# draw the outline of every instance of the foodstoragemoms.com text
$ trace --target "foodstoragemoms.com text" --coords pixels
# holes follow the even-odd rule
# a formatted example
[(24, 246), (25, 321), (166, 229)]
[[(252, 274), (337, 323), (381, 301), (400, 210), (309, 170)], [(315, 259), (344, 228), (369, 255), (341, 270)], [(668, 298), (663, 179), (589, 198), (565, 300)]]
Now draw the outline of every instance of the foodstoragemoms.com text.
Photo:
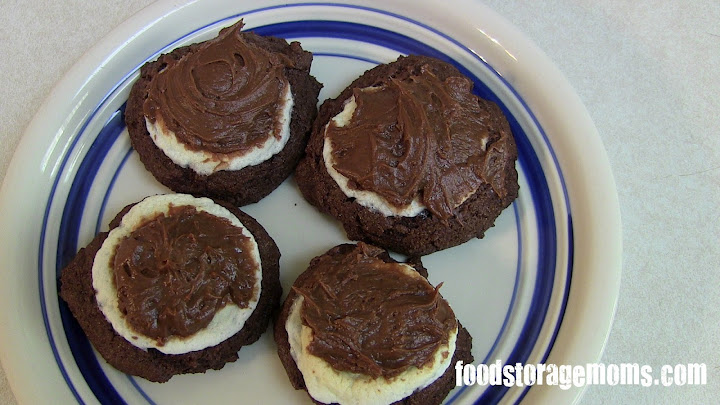
[(581, 387), (589, 385), (634, 385), (647, 387), (652, 386), (666, 386), (705, 385), (707, 381), (707, 367), (705, 363), (694, 363), (670, 365), (663, 365), (657, 370), (648, 365), (640, 365), (636, 363), (609, 364), (597, 363), (590, 363), (583, 365), (526, 364), (519, 363), (503, 365), (499, 359), (495, 363), (478, 365), (468, 364), (458, 361), (455, 366), (456, 386), (478, 385), (485, 386), (490, 385), (511, 387), (515, 386), (519, 387), (539, 385), (557, 386), (562, 389), (566, 390), (572, 387)]

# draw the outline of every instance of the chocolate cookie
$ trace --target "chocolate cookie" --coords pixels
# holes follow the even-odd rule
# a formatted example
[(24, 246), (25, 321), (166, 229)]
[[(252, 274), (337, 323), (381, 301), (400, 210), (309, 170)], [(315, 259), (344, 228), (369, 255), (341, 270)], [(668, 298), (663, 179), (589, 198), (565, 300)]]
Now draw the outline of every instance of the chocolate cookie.
[[(226, 28), (213, 40), (178, 48), (143, 66), (129, 96), (125, 113), (125, 120), (132, 144), (146, 168), (160, 182), (174, 191), (220, 199), (240, 206), (258, 201), (271, 192), (291, 174), (303, 152), (312, 123), (317, 113), (317, 97), (322, 85), (309, 74), (313, 55), (296, 42), (288, 43), (281, 38), (259, 36), (251, 32), (241, 32), (242, 20), (231, 27)], [(292, 109), (286, 97), (292, 93)]]
[[(279, 263), (280, 253), (275, 243), (260, 224), (251, 217), (229, 204), (221, 204), (233, 214), (252, 235), (257, 245), (262, 271), (261, 287), (256, 305), (240, 330), (230, 337), (218, 344), (203, 349), (180, 354), (166, 354), (155, 348), (142, 349), (132, 344), (125, 338), (119, 335), (99, 307), (93, 282), (93, 265), (95, 258), (109, 234), (105, 231), (96, 236), (88, 246), (80, 250), (72, 261), (62, 270), (60, 296), (66, 303), (94, 347), (109, 364), (123, 372), (157, 382), (165, 382), (176, 374), (193, 373), (202, 373), (209, 369), (220, 369), (227, 363), (238, 359), (238, 352), (242, 347), (258, 340), (267, 327), (271, 316), (278, 305), (282, 290), (279, 281)], [(110, 224), (110, 231), (119, 227), (123, 218), (135, 204), (124, 208)], [(222, 258), (212, 258), (217, 263), (223, 263)], [(142, 271), (152, 273), (153, 269)], [(202, 288), (208, 288), (206, 283)]]
[[(399, 404), (440, 404), (455, 385), (454, 364), (461, 360), (468, 364), (474, 360), (471, 352), (472, 338), (464, 327), (457, 322), (444, 299), (431, 287), (434, 293), (433, 304), (428, 304), (417, 285), (397, 290), (385, 283), (381, 288), (394, 290), (393, 299), (386, 295), (376, 302), (372, 296), (364, 296), (365, 292), (380, 287), (376, 274), (366, 273), (357, 278), (353, 275), (351, 284), (363, 279), (369, 282), (366, 289), (347, 291), (344, 271), (360, 263), (374, 265), (379, 264), (384, 272), (399, 263), (381, 249), (361, 243), (357, 245), (346, 244), (337, 246), (312, 260), (307, 270), (296, 279), (275, 322), (274, 335), (280, 359), (294, 388), (308, 391), (307, 382), (296, 361), (298, 347), (291, 349), (288, 319), (296, 316), (295, 301), (300, 298), (311, 300), (310, 307), (299, 306), (304, 311), (312, 308), (311, 313), (303, 312), (300, 316), (305, 327), (307, 322), (313, 323), (313, 337), (307, 350), (326, 361), (331, 361), (333, 369), (345, 371), (387, 382), (392, 381), (402, 384), (413, 377), (402, 374), (413, 361), (416, 368), (426, 358), (438, 355), (434, 350), (447, 350), (440, 346), (432, 346), (438, 343), (437, 327), (451, 323), (456, 327), (455, 348), (448, 366), (443, 372), (442, 366), (434, 372), (437, 377), (421, 389), (409, 387), (410, 394), (392, 403)], [(427, 271), (417, 257), (407, 262), (418, 274), (410, 278), (425, 280)], [(415, 336), (423, 341), (422, 353), (407, 355), (409, 347), (414, 345), (410, 336)], [(357, 340), (344, 334), (361, 327), (356, 325), (370, 326), (364, 333), (371, 334)], [(429, 307), (431, 315), (435, 319), (417, 318), (412, 322), (405, 322), (410, 313), (425, 314)], [(399, 307), (406, 297), (413, 302), (411, 311), (405, 313)], [(324, 303), (315, 301), (318, 296), (328, 301), (330, 318), (323, 315)], [(311, 368), (312, 379), (325, 372), (323, 368)], [(375, 395), (373, 388), (362, 388), (363, 395)], [(347, 305), (358, 305), (345, 317)], [(392, 285), (399, 278), (389, 274)], [(315, 308), (319, 308), (320, 317), (315, 319)], [(322, 403), (308, 393), (315, 403)], [(328, 265), (336, 267), (328, 273)], [(439, 367), (434, 362), (427, 367)], [(448, 313), (452, 315), (452, 319), (446, 319)], [(395, 318), (398, 322), (385, 322)], [(429, 352), (427, 347), (437, 347)], [(385, 268), (383, 263), (392, 265)]]
[(341, 221), (349, 239), (364, 241), (408, 255), (423, 255), (461, 244), (475, 237), (482, 237), (498, 216), (517, 196), (518, 188), (516, 168), (517, 149), (508, 123), (499, 107), (472, 94), (473, 83), (451, 65), (436, 59), (422, 56), (408, 56), (367, 71), (333, 99), (326, 100), (320, 108), (304, 157), (296, 168), (296, 180), (305, 198), (320, 210)]

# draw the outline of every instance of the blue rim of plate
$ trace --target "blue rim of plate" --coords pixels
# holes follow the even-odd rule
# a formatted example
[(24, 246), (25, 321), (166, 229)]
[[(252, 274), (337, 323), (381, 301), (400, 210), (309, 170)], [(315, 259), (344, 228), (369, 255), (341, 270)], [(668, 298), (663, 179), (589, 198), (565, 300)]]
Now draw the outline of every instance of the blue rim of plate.
[[(437, 57), (453, 64), (474, 80), (476, 94), (498, 103), (506, 114), (518, 144), (519, 160), (531, 189), (538, 230), (538, 275), (528, 316), (506, 364), (524, 363), (534, 348), (545, 320), (553, 288), (557, 249), (557, 238), (552, 198), (542, 167), (529, 140), (518, 122), (497, 96), (469, 71), (440, 51), (402, 34), (369, 25), (339, 21), (321, 21), (307, 20), (264, 25), (253, 29), (257, 34), (284, 37), (328, 37), (355, 40), (385, 47), (405, 54), (414, 53)], [(62, 214), (56, 257), (56, 280), (62, 268), (76, 255), (79, 228), (88, 192), (104, 158), (124, 128), (123, 117), (124, 105), (111, 117), (93, 142), (74, 177)], [(537, 119), (516, 90), (488, 64), (465, 46), (442, 32), (407, 17), (368, 7), (319, 3), (303, 3), (262, 8), (227, 17), (201, 27), (173, 41), (175, 43), (207, 27), (232, 19), (272, 9), (320, 5), (360, 9), (400, 19), (418, 26), (453, 43), (473, 56), (477, 62), (488, 67), (521, 104), (540, 133), (551, 155), (559, 177), (567, 210), (568, 263), (566, 284), (556, 326), (542, 360), (546, 359), (555, 341), (567, 303), (573, 263), (573, 240), (572, 219), (565, 182), (552, 146)], [(58, 298), (61, 317), (66, 336), (77, 365), (94, 395), (101, 403), (125, 403), (105, 375), (86, 337), (75, 321), (64, 302)], [(60, 371), (76, 399), (83, 402), (62, 364), (49, 324), (42, 280), (39, 285), (42, 312), (48, 338)], [(60, 176), (56, 175), (50, 192), (43, 220), (39, 248), (39, 281), (43, 279), (44, 244), (50, 210)], [(71, 144), (62, 160), (58, 173), (62, 173), (80, 137), (103, 104), (116, 91), (117, 85), (98, 104), (72, 139)], [(508, 387), (488, 387), (477, 400), (483, 403), (496, 403), (507, 393)], [(117, 169), (105, 196), (107, 198), (118, 174), (130, 154), (128, 152)], [(147, 60), (139, 64), (118, 83), (122, 83), (143, 65)], [(132, 383), (149, 402), (153, 402), (131, 378)], [(468, 387), (461, 387), (449, 401), (456, 399)], [(520, 399), (527, 393), (527, 386), (521, 394)], [(148, 59), (157, 56), (159, 50)], [(353, 58), (351, 55), (336, 55)]]

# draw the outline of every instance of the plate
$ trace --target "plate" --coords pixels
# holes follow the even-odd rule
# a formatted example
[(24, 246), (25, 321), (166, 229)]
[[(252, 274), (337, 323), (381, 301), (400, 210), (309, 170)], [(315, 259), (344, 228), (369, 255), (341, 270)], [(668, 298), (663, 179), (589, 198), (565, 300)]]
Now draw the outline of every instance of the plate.
[[(604, 148), (582, 103), (552, 63), (513, 27), (477, 1), (459, 1), (450, 9), (438, 1), (291, 3), (217, 0), (177, 6), (169, 1), (154, 4), (121, 25), (86, 54), (57, 86), (27, 130), (11, 164), (0, 195), (0, 247), (5, 263), (5, 281), (0, 288), (0, 352), (15, 394), (21, 402), (142, 403), (220, 403), (241, 400), (252, 403), (310, 403), (304, 392), (293, 391), (278, 359), (270, 332), (240, 352), (240, 359), (218, 371), (178, 376), (160, 385), (117, 372), (98, 357), (57, 294), (59, 270), (124, 206), (153, 194), (169, 192), (147, 173), (131, 147), (123, 121), (125, 100), (142, 64), (176, 47), (211, 38), (223, 27), (243, 18), (248, 30), (298, 41), (315, 55), (311, 73), (324, 85), (319, 100), (336, 96), (351, 80), (373, 66), (412, 52), (437, 57), (454, 64), (474, 81), (476, 94), (499, 103), (508, 117), (518, 145), (519, 198), (499, 218), (485, 237), (423, 258), (433, 284), (443, 283), (442, 292), (473, 337), (474, 363), (529, 364), (584, 364), (598, 360), (611, 325), (619, 288), (621, 245), (618, 199)], [(304, 202), (292, 177), (259, 203), (245, 207), (274, 237), (282, 253), (281, 280), (285, 292), (313, 257), (347, 240), (339, 225)], [(513, 386), (458, 386), (445, 400), (452, 404), (534, 401), (571, 402), (580, 396), (582, 388), (530, 387), (520, 382)]]

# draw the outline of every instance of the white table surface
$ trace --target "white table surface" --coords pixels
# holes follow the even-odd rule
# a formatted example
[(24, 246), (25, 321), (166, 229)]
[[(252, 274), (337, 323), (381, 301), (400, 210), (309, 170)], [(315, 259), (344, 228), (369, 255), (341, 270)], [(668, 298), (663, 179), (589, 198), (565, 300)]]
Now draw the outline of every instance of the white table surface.
[[(716, 0), (681, 1), (569, 0), (540, 1), (494, 0), (485, 2), (521, 29), (555, 62), (582, 99), (598, 129), (607, 150), (617, 185), (623, 224), (623, 275), (616, 317), (602, 360), (606, 363), (637, 363), (659, 369), (663, 364), (707, 363), (709, 385), (680, 387), (594, 386), (587, 388), (581, 404), (686, 403), (712, 403), (720, 396), (720, 229), (720, 3)], [(149, 4), (151, 0), (125, 0), (121, 2), (82, 0), (53, 1), (35, 0), (1, 0), (0, 13), (0, 182), (4, 177), (15, 148), (29, 122), (54, 85), (88, 48), (128, 17)], [(0, 369), (0, 403), (16, 403), (6, 377), (13, 371)]]

